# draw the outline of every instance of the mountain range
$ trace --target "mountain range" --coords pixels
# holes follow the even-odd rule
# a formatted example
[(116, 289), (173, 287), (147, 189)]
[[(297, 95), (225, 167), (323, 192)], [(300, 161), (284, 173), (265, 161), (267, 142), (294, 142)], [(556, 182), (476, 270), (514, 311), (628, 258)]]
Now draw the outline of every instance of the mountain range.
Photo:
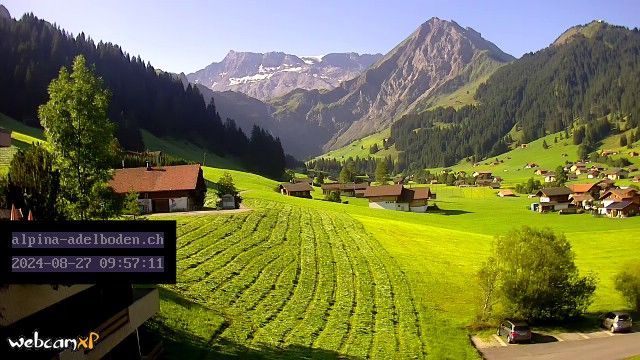
[(322, 56), (299, 56), (277, 52), (259, 53), (230, 51), (221, 62), (214, 62), (203, 69), (187, 75), (188, 80), (195, 84), (201, 84), (215, 91), (236, 91), (264, 101), (286, 94), (295, 89), (322, 89), (329, 90), (337, 87), (340, 83), (356, 76), (383, 56), (379, 54), (333, 53)]

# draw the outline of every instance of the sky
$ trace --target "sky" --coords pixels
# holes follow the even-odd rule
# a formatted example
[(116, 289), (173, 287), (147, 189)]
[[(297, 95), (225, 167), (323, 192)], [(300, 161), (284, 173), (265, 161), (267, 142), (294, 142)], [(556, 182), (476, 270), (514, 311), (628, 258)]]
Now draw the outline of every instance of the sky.
[(272, 0), (268, 1), (228, 0), (214, 1), (192, 0), (0, 0), (14, 18), (19, 18), (26, 12), (32, 12), (38, 17), (57, 24), (75, 35), (82, 31), (96, 41), (102, 40), (118, 44), (131, 55), (139, 55), (155, 67), (166, 71), (191, 73), (213, 62), (222, 60), (229, 50), (258, 52), (279, 51), (299, 55), (321, 55), (332, 52), (386, 53), (408, 36), (421, 24), (432, 17), (455, 21), (463, 27), (471, 27), (506, 52), (518, 57), (525, 53), (539, 50), (549, 45), (565, 30), (572, 26), (598, 20), (629, 27), (640, 27), (640, 0), (541, 0), (524, 2), (519, 0), (448, 0), (395, 0), (389, 1), (367, 0)]

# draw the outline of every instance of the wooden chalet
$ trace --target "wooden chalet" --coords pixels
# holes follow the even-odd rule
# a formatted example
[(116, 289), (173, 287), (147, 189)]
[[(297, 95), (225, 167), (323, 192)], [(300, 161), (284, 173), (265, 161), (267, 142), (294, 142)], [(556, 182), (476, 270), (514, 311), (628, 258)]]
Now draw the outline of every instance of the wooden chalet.
[(369, 207), (374, 208), (403, 211), (412, 212), (427, 212), (428, 200), (435, 198), (435, 194), (431, 192), (428, 187), (406, 188), (400, 184), (393, 185), (371, 186), (366, 189), (363, 196), (369, 200)]
[(364, 192), (369, 185), (368, 183), (330, 183), (328, 184), (322, 184), (321, 187), (324, 195), (327, 195), (335, 191), (339, 191), (341, 196), (356, 197), (362, 197), (364, 194)]
[(623, 218), (637, 215), (639, 211), (640, 205), (632, 201), (626, 200), (624, 201), (614, 202), (605, 207), (604, 210), (605, 214), (609, 217), (616, 218)]
[(570, 190), (571, 190), (573, 194), (587, 194), (591, 195), (594, 199), (599, 198), (600, 194), (600, 191), (599, 182), (598, 182), (590, 184), (586, 183), (582, 184), (572, 184), (568, 186)]
[(569, 196), (573, 193), (569, 188), (562, 186), (564, 187), (554, 187), (544, 188), (538, 191), (535, 195), (540, 197), (538, 206), (536, 211), (542, 212), (563, 210), (569, 208), (571, 203)]
[(139, 193), (138, 201), (143, 213), (156, 213), (199, 210), (203, 205), (206, 192), (206, 185), (200, 165), (185, 165), (154, 167), (149, 166), (145, 167), (118, 169), (114, 171), (113, 177), (109, 182), (109, 186), (117, 193), (122, 195), (132, 192)]
[(298, 183), (283, 183), (279, 185), (279, 189), (281, 194), (289, 196), (299, 197), (306, 198), (311, 198), (311, 192), (313, 189), (311, 185), (305, 182), (300, 182)]
[(546, 183), (555, 182), (557, 178), (556, 179), (556, 174), (553, 172), (547, 172), (545, 175), (544, 182)]
[(613, 180), (617, 180), (626, 178), (628, 176), (628, 172), (626, 170), (618, 168), (614, 168), (605, 172), (605, 175), (608, 179)]
[(512, 191), (514, 190), (508, 189), (504, 189), (499, 191), (498, 191), (497, 195), (500, 197), (514, 197), (517, 195)]

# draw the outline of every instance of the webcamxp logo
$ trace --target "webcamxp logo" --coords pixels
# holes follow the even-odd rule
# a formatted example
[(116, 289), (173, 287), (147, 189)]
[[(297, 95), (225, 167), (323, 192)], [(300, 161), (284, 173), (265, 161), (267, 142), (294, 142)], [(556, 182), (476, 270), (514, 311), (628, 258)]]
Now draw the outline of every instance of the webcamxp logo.
[(84, 351), (93, 349), (99, 337), (98, 333), (91, 332), (85, 337), (79, 336), (76, 338), (40, 338), (38, 331), (34, 331), (33, 336), (28, 338), (23, 336), (16, 339), (7, 338), (7, 340), (11, 349), (49, 350), (61, 350), (70, 349), (74, 351), (82, 350)]

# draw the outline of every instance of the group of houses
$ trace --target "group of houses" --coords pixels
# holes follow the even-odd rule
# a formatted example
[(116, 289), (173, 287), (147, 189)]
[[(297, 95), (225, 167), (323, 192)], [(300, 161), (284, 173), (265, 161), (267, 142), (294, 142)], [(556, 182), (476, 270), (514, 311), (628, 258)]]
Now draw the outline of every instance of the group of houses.
[[(373, 208), (412, 212), (426, 212), (428, 207), (428, 201), (436, 198), (436, 194), (432, 192), (429, 187), (424, 187), (408, 188), (401, 184), (372, 186), (366, 182), (361, 183), (332, 183), (322, 184), (321, 187), (323, 194), (327, 195), (333, 192), (339, 192), (341, 196), (365, 198), (369, 200), (369, 207)], [(279, 185), (279, 191), (284, 195), (306, 198), (312, 198), (311, 194), (313, 187), (309, 181), (295, 179), (291, 182), (283, 183)]]
[[(564, 166), (563, 170), (569, 180), (575, 180), (581, 175), (586, 175), (587, 178), (592, 179), (603, 179), (616, 180), (628, 178), (630, 173), (639, 170), (636, 166), (632, 165), (626, 168), (620, 168), (616, 167), (607, 169), (603, 166), (595, 164), (589, 166), (583, 162), (577, 162), (572, 164), (568, 164)], [(557, 175), (555, 172), (539, 168), (538, 164), (532, 163), (528, 163), (523, 167), (526, 169), (538, 168), (533, 172), (536, 175), (544, 176), (545, 183), (555, 182), (557, 179)]]
[(544, 188), (538, 191), (539, 202), (531, 204), (531, 210), (542, 212), (559, 211), (564, 213), (575, 212), (580, 209), (592, 212), (596, 214), (617, 218), (637, 215), (640, 209), (640, 191), (630, 187), (622, 188), (615, 186), (612, 181), (608, 179), (591, 184), (573, 184), (567, 187), (552, 187)]

